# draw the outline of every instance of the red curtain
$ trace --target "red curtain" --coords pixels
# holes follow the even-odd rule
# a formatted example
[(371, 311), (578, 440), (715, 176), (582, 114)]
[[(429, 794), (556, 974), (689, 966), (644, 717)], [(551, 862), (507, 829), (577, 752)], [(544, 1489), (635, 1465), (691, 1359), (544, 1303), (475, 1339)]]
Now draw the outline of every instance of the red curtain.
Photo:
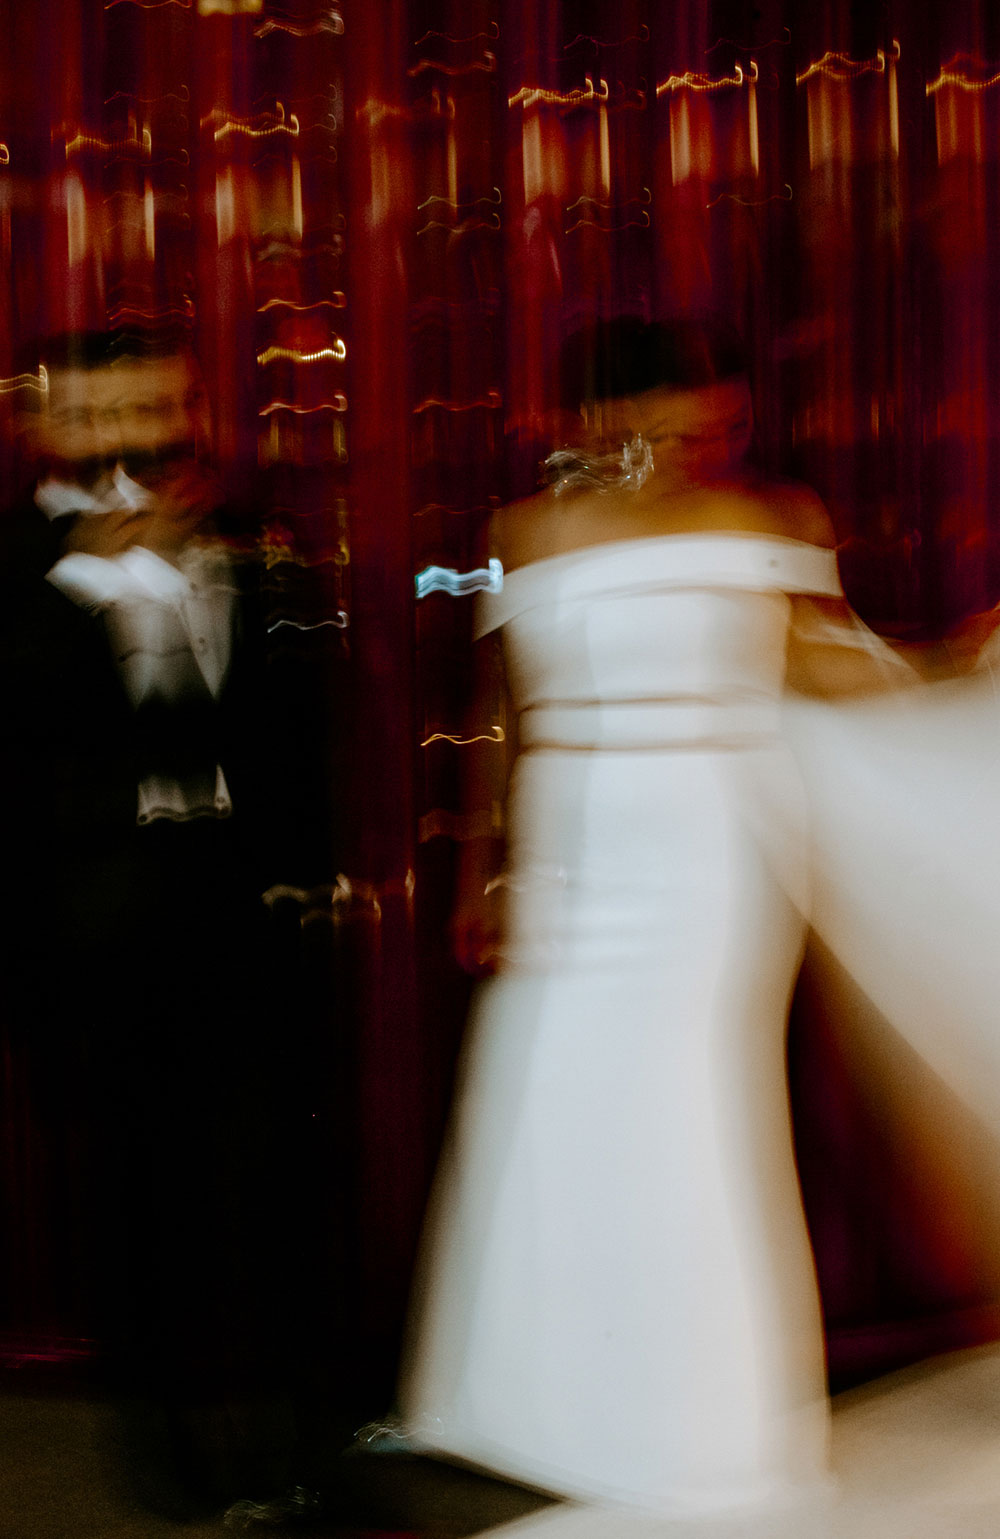
[[(457, 840), (461, 721), (471, 604), (442, 592), (416, 602), (413, 576), (433, 563), (465, 572), (482, 564), (490, 508), (534, 487), (560, 334), (591, 314), (714, 308), (737, 321), (752, 347), (760, 455), (773, 471), (802, 476), (827, 499), (842, 539), (845, 582), (859, 610), (885, 632), (928, 636), (997, 598), (1000, 387), (997, 163), (1000, 140), (1000, 14), (985, 0), (889, 0), (878, 8), (818, 0), (615, 0), (384, 0), (35, 0), (0, 0), (0, 370), (7, 404), (25, 343), (62, 328), (174, 316), (190, 325), (212, 390), (220, 462), (233, 495), (254, 503), (270, 568), (284, 665), (319, 669), (331, 783), (344, 833), (299, 904), (315, 967), (350, 976), (350, 1010), (312, 986), (317, 1031), (349, 1038), (345, 1134), (330, 1185), (351, 1191), (352, 1304), (361, 1338), (391, 1360), (467, 998), (443, 934)], [(836, 1365), (853, 1374), (883, 1364), (885, 1338), (904, 1315), (918, 1351), (922, 1317), (942, 1317), (988, 1293), (973, 1246), (948, 1251), (839, 1068), (836, 1046), (815, 1029), (795, 1047), (804, 1165)], [(31, 1230), (30, 1195), (44, 1179), (15, 1065), (5, 1075), (4, 1184), (22, 1239), (10, 1291), (15, 1326), (72, 1326), (38, 1304), (56, 1252)], [(10, 483), (19, 472), (8, 434), (1, 467)]]

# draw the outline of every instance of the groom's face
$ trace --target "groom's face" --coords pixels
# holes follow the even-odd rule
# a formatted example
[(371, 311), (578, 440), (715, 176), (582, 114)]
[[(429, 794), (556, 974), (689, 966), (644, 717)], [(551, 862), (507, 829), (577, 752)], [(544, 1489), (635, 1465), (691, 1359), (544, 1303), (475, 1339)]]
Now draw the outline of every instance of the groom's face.
[(48, 369), (48, 389), (39, 411), (28, 420), (28, 435), (32, 450), (43, 472), (86, 488), (92, 487), (114, 468), (121, 451), (120, 425), (113, 387), (106, 368), (59, 365)]
[(222, 503), (222, 489), (210, 466), (211, 422), (201, 375), (193, 355), (181, 352), (156, 358), (120, 359), (108, 369), (114, 384), (112, 397), (118, 416), (120, 439), (120, 461), (126, 473), (149, 493), (162, 525), (170, 530), (169, 539), (182, 545)]
[(181, 464), (206, 463), (211, 447), (211, 424), (205, 395), (197, 365), (189, 355), (180, 353), (159, 358), (122, 360), (111, 366), (112, 398), (118, 415), (121, 460), (128, 473), (145, 484), (170, 474)]

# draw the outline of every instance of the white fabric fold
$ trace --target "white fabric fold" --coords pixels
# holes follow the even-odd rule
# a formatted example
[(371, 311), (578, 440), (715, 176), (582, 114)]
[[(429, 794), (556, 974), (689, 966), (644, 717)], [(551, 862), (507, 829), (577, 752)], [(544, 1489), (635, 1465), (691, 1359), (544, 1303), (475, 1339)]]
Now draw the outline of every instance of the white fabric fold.
[(499, 593), (478, 595), (476, 631), (477, 638), (504, 625), (515, 615), (540, 605), (597, 599), (604, 593), (628, 594), (675, 589), (722, 588), (843, 597), (834, 551), (785, 537), (728, 531), (720, 532), (666, 534), (590, 546), (539, 560), (505, 573), (503, 589)]

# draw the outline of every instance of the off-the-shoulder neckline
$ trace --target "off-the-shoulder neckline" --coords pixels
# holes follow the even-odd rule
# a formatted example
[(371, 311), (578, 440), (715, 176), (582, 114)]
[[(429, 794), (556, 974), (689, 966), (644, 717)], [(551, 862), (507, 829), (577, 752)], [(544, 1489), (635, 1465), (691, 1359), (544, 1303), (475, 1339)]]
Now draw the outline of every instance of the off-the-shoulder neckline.
[(615, 540), (599, 541), (524, 563), (512, 568), (504, 567), (505, 581), (539, 568), (588, 557), (598, 552), (607, 553), (635, 547), (647, 547), (667, 542), (687, 541), (692, 542), (708, 541), (714, 543), (733, 540), (743, 543), (755, 543), (763, 545), (782, 545), (836, 557), (836, 547), (817, 544), (776, 533), (768, 534), (759, 531), (733, 529), (729, 530), (681, 530)]

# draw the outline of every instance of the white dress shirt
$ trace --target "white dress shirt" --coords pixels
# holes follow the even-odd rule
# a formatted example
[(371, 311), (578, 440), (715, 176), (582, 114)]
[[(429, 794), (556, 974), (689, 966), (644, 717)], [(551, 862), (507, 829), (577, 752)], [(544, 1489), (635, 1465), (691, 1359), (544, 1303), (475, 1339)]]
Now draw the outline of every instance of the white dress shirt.
[[(213, 697), (218, 699), (231, 659), (231, 641), (236, 592), (228, 556), (220, 546), (190, 541), (172, 562), (137, 543), (112, 559), (76, 551), (59, 558), (47, 575), (49, 581), (78, 605), (102, 614), (122, 681), (132, 705), (137, 708), (152, 697), (180, 701), (189, 686), (192, 660)], [(216, 765), (215, 787), (201, 793), (169, 776), (152, 773), (140, 780), (136, 819), (143, 824), (162, 818), (183, 820), (202, 815), (227, 816), (233, 808), (221, 766)], [(71, 484), (50, 479), (37, 488), (35, 502), (50, 519), (72, 512), (85, 516), (148, 506), (148, 493), (117, 467), (100, 497)]]

